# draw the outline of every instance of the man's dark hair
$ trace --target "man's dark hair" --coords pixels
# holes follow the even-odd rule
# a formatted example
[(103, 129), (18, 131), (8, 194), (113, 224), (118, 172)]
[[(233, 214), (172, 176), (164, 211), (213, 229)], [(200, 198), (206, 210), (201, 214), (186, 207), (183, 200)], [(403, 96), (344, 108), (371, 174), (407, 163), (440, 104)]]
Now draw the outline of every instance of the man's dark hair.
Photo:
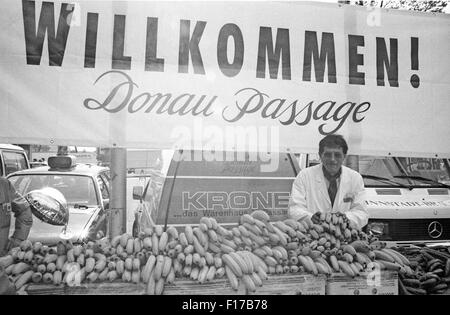
[(347, 144), (345, 140), (341, 135), (334, 134), (332, 135), (328, 135), (323, 138), (319, 143), (319, 155), (321, 155), (326, 147), (340, 147), (345, 155), (347, 154), (348, 148)]

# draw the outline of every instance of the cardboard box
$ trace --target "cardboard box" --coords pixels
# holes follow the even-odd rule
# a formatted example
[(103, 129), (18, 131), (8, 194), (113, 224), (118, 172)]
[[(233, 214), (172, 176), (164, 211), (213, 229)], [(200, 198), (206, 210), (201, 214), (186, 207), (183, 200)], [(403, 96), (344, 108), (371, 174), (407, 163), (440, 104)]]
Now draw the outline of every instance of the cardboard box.
[[(263, 281), (263, 286), (258, 288), (254, 294), (261, 295), (325, 295), (326, 277), (323, 275), (316, 276), (309, 274), (277, 274), (275, 275), (269, 274), (269, 279)], [(247, 291), (243, 294), (249, 294)]]
[(341, 273), (333, 275), (327, 279), (326, 290), (326, 295), (398, 295), (398, 276), (397, 272), (383, 271), (379, 272), (370, 272), (362, 273), (359, 277), (351, 278), (346, 275)]

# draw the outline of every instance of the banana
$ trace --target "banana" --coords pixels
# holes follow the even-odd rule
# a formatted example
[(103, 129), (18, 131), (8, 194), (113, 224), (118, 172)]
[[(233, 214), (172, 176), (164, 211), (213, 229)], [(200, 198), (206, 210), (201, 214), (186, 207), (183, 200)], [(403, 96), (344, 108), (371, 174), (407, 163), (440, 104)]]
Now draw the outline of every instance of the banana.
[(256, 291), (256, 286), (254, 282), (253, 281), (251, 276), (247, 274), (244, 274), (242, 278), (242, 282), (243, 282), (245, 286), (248, 291), (248, 292), (252, 293)]
[(403, 265), (410, 266), (410, 263), (408, 259), (400, 253), (399, 252), (389, 248), (385, 248), (381, 250), (391, 255), (399, 265)]
[(354, 259), (353, 260), (353, 256), (348, 253), (344, 253), (342, 256), (343, 259), (349, 263), (352, 263)]
[(249, 233), (245, 226), (241, 225), (239, 225), (238, 228), (239, 231), (241, 236), (245, 237), (249, 237)]
[(179, 234), (179, 243), (184, 247), (188, 246), (189, 245), (188, 241), (184, 232), (183, 232)]
[(33, 273), (32, 277), (32, 281), (35, 283), (37, 283), (41, 282), (42, 278), (42, 273), (38, 272), (34, 272), (36, 273)]
[(381, 250), (374, 250), (375, 258), (378, 260), (382, 260), (393, 263), (395, 262), (395, 259), (389, 254)]
[(202, 232), (207, 233), (208, 229), (208, 226), (207, 225), (203, 223), (199, 223), (199, 226), (198, 227)]
[(211, 217), (209, 217), (209, 220), (211, 224), (213, 230), (217, 230), (219, 226), (219, 225), (216, 220), (215, 218)]
[(209, 243), (208, 246), (208, 250), (210, 250), (212, 252), (217, 254), (221, 252), (221, 250), (218, 246), (213, 243)]
[(263, 246), (267, 243), (266, 242), (261, 236), (256, 236), (258, 235), (253, 234), (253, 232), (248, 233), (250, 234), (250, 239), (254, 242), (259, 246)]
[(351, 256), (355, 256), (357, 252), (353, 246), (349, 245), (345, 245), (341, 246), (341, 248), (344, 253), (347, 253), (351, 255)]
[(363, 266), (366, 266), (367, 265), (367, 261), (365, 257), (360, 253), (356, 253), (356, 255), (354, 257), (356, 262), (357, 262)]
[(266, 272), (262, 267), (258, 266), (257, 268), (257, 272), (259, 276), (262, 280), (267, 280), (268, 278), (268, 274), (267, 276), (268, 268)]
[(282, 265), (277, 265), (275, 268), (275, 273), (278, 274), (282, 274), (284, 273), (284, 269)]
[(218, 225), (216, 231), (216, 232), (222, 236), (227, 237), (232, 237), (233, 233), (222, 226), (220, 225)]
[(329, 264), (324, 258), (320, 257), (321, 258), (318, 258), (314, 261), (317, 261), (323, 265), (327, 270), (329, 274), (332, 274), (333, 273), (333, 269), (332, 268)]
[(282, 259), (285, 260), (289, 259), (288, 258), (288, 254), (285, 248), (280, 246), (277, 246), (272, 249), (272, 252), (274, 248), (275, 249), (279, 251), (282, 255)]
[(300, 263), (304, 268), (306, 272), (313, 273), (313, 268), (310, 263), (310, 261), (306, 258), (307, 256), (300, 255), (299, 254), (298, 259)]
[(254, 219), (251, 215), (247, 214), (245, 214), (241, 216), (241, 224), (245, 225), (244, 224), (246, 223), (250, 225), (256, 224), (255, 223)]
[(155, 295), (162, 295), (162, 294), (164, 290), (165, 279), (164, 278), (160, 278), (157, 282), (156, 280), (155, 291)]
[(312, 268), (312, 273), (316, 276), (318, 275), (318, 271), (317, 267), (314, 262), (312, 258), (309, 256), (305, 256), (306, 260), (308, 260), (311, 268)]
[(228, 253), (231, 258), (235, 260), (235, 261), (239, 266), (242, 271), (242, 273), (246, 274), (250, 273), (250, 266), (248, 266), (246, 262), (239, 254), (235, 252)]
[(211, 229), (207, 231), (209, 238), (212, 242), (218, 242), (218, 238), (219, 240), (217, 233), (213, 230)]
[(160, 238), (159, 236), (158, 248), (159, 252), (164, 252), (168, 243), (168, 233), (166, 232), (162, 232)]
[[(288, 235), (280, 230), (280, 229), (275, 226), (274, 227), (275, 233), (276, 233), (282, 246), (286, 246), (288, 242)], [(270, 234), (269, 237), (270, 239)]]
[(253, 243), (252, 239), (250, 237), (250, 233), (249, 231), (249, 235), (248, 237), (242, 236), (241, 235), (241, 239), (246, 246), (252, 247)]
[(199, 222), (202, 224), (204, 224), (207, 228), (208, 230), (212, 230), (214, 229), (213, 224), (209, 217), (202, 217)]
[(338, 263), (341, 271), (350, 277), (354, 278), (356, 276), (353, 270), (350, 266), (346, 261), (338, 260)]
[(213, 263), (216, 268), (217, 269), (221, 267), (222, 267), (223, 264), (222, 260), (220, 256), (217, 256), (213, 258), (214, 262), (215, 263)]
[(355, 241), (349, 244), (351, 246), (357, 251), (355, 252), (364, 253), (366, 254), (370, 252), (370, 247), (365, 242), (358, 240)]
[(236, 276), (241, 277), (242, 277), (243, 273), (243, 272), (239, 264), (228, 254), (224, 254), (223, 256), (222, 254), (222, 260), (225, 264), (225, 266), (229, 268)]
[(193, 236), (193, 242), (195, 251), (201, 255), (202, 256), (204, 256), (206, 252), (205, 248), (202, 246), (195, 236)]
[(273, 225), (272, 222), (266, 222), (266, 228), (269, 233), (275, 233), (275, 230)]
[(248, 272), (250, 274), (254, 272), (254, 265), (251, 257), (250, 256), (251, 253), (247, 251), (240, 251), (236, 252), (243, 260), (247, 266)]
[[(14, 283), (16, 290), (18, 290), (27, 283), (31, 281), (34, 273), (32, 270), (30, 270), (25, 272), (24, 272)], [(30, 244), (26, 243), (28, 249), (28, 244), (31, 249), (31, 241)]]
[(270, 266), (274, 267), (278, 264), (277, 263), (276, 259), (271, 256), (267, 256), (264, 258), (264, 262), (268, 265), (266, 266)]
[(161, 236), (164, 230), (163, 231), (163, 226), (161, 225), (155, 225), (154, 228), (154, 233), (159, 237)]
[(349, 263), (350, 268), (351, 268), (355, 275), (355, 276), (359, 276), (360, 274), (359, 275), (359, 270), (357, 266), (353, 263)]
[(385, 268), (386, 270), (397, 271), (397, 272), (400, 271), (401, 266), (395, 263), (389, 261), (383, 260), (376, 260), (375, 262), (381, 263)]
[(200, 228), (197, 227), (193, 229), (193, 231), (194, 235), (202, 246), (205, 246), (208, 240), (207, 236), (206, 235)]
[(355, 261), (351, 264), (355, 265), (359, 272), (362, 272), (364, 269), (363, 265), (356, 261)]
[(291, 265), (290, 270), (291, 273), (297, 273), (299, 271), (299, 267), (296, 265)]
[(158, 255), (156, 259), (156, 264), (153, 271), (153, 276), (155, 280), (156, 281), (157, 281), (161, 278), (163, 270), (165, 260), (163, 255)]
[(241, 237), (241, 233), (238, 227), (233, 227), (231, 230), (234, 236), (237, 237)]
[(216, 267), (214, 266), (210, 266), (207, 272), (206, 277), (206, 282), (209, 282), (213, 280), (216, 275)]
[(249, 224), (250, 223), (244, 223), (243, 226), (248, 230), (246, 231), (250, 231), (252, 232), (256, 235), (258, 236), (263, 234), (261, 230), (258, 226)]
[(249, 275), (250, 276), (252, 280), (255, 285), (255, 286), (260, 287), (264, 286), (263, 285), (263, 282), (260, 276), (255, 272)]
[(193, 244), (193, 237), (194, 235), (192, 227), (190, 225), (186, 225), (185, 228), (184, 234), (185, 234), (188, 244)]
[(209, 270), (209, 267), (207, 266), (203, 266), (199, 273), (198, 277), (197, 279), (198, 283), (203, 284), (206, 280), (207, 275)]
[(331, 274), (328, 268), (324, 265), (318, 261), (314, 261), (314, 263), (317, 269), (319, 274), (329, 275)]
[(229, 240), (225, 238), (221, 238), (220, 241), (223, 244), (234, 249), (235, 250), (237, 249), (237, 245), (232, 241)]
[(151, 238), (152, 240), (152, 252), (155, 256), (159, 254), (159, 238), (156, 233), (154, 233)]
[(269, 246), (265, 245), (263, 247), (262, 245), (259, 249), (263, 251), (266, 254), (264, 255), (272, 256), (273, 254), (272, 250)]
[(267, 212), (266, 212), (262, 210), (254, 210), (250, 215), (255, 219), (257, 219), (263, 222), (268, 223), (266, 222), (270, 221), (270, 217)]
[(232, 288), (233, 290), (238, 291), (239, 286), (239, 282), (237, 277), (236, 276), (236, 275), (228, 265), (225, 265), (225, 272)]
[(183, 275), (187, 277), (190, 277), (190, 275), (192, 271), (194, 268), (191, 267), (193, 266), (185, 266), (183, 269)]
[(172, 267), (172, 259), (170, 257), (166, 256), (164, 256), (163, 268), (162, 269), (161, 276), (165, 278), (167, 277)]

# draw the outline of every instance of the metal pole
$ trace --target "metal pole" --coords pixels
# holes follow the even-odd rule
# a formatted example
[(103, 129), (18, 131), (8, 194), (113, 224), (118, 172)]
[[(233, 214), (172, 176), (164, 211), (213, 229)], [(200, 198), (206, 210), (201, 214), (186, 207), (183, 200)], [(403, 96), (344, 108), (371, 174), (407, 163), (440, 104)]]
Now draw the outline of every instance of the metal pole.
[(126, 172), (127, 174), (126, 165), (126, 148), (112, 148), (111, 151), (111, 189), (109, 217), (109, 235), (110, 239), (126, 232), (126, 222), (127, 218), (126, 213)]

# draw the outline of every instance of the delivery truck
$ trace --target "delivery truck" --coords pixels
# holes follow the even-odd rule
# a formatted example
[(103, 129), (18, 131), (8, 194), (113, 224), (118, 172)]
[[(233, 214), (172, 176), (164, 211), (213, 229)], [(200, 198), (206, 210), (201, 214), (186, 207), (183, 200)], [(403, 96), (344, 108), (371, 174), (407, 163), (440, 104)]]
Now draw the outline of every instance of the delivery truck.
[[(141, 201), (135, 212), (134, 234), (148, 224), (156, 224), (180, 226), (187, 224), (197, 224), (202, 216), (211, 216), (221, 223), (231, 225), (236, 224), (239, 216), (257, 209), (264, 210), (275, 220), (288, 218), (288, 204), (293, 182), (300, 170), (321, 162), (316, 154), (272, 153), (263, 158), (259, 154), (245, 153), (228, 153), (235, 156), (231, 159), (211, 160), (197, 151), (174, 151), (170, 165), (164, 172), (154, 172), (144, 184), (133, 188), (133, 199)], [(365, 230), (383, 240), (398, 243), (442, 243), (450, 240), (450, 169), (448, 159), (428, 158), (414, 158), (367, 156), (348, 156), (345, 163), (363, 176), (366, 190), (366, 202), (370, 218)], [(278, 166), (269, 172), (266, 166), (271, 163)]]

